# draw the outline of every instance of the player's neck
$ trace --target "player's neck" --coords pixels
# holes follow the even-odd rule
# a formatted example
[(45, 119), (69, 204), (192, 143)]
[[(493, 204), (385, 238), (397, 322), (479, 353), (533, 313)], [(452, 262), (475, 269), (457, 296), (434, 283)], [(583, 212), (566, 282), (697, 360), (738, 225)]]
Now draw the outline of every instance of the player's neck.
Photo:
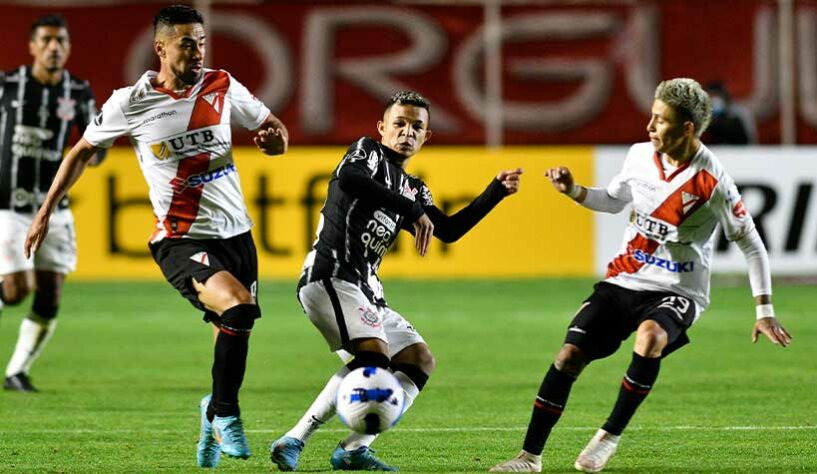
[(686, 164), (692, 160), (700, 148), (701, 144), (699, 139), (695, 138), (695, 139), (690, 140), (671, 152), (663, 154), (669, 164), (677, 168)]
[(193, 84), (188, 84), (183, 81), (177, 76), (171, 72), (161, 69), (153, 81), (154, 85), (169, 90), (179, 92), (193, 86)]
[(62, 76), (64, 69), (58, 69), (54, 71), (50, 71), (41, 65), (35, 62), (32, 66), (32, 77), (38, 82), (44, 85), (52, 86), (58, 84)]

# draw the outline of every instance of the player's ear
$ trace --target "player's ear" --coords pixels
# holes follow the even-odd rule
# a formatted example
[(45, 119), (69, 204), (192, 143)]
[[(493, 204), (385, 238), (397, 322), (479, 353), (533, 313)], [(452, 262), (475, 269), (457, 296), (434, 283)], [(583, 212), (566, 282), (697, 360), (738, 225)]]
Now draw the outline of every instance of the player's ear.
[(424, 145), (430, 139), (432, 135), (432, 131), (429, 129), (428, 128), (425, 132), (423, 143)]
[(695, 136), (695, 126), (693, 122), (691, 121), (687, 121), (685, 122), (684, 123), (684, 134), (689, 138), (694, 138)]
[(162, 40), (158, 38), (157, 37), (154, 41), (154, 50), (156, 54), (159, 58), (164, 58), (165, 55), (164, 44)]
[(377, 123), (377, 127), (378, 131), (381, 136), (381, 137), (385, 136), (385, 122), (381, 120), (380, 119)]

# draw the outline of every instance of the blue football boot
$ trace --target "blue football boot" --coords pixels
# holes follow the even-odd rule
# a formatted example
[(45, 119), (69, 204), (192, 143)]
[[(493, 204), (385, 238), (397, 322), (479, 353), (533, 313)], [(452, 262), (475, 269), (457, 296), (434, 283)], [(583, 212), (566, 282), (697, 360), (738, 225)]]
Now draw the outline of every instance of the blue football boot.
[(221, 454), (221, 450), (213, 435), (213, 428), (212, 424), (207, 417), (207, 409), (212, 395), (207, 394), (201, 401), (199, 405), (201, 416), (201, 426), (200, 437), (197, 448), (197, 463), (199, 467), (209, 468), (213, 468), (217, 466), (219, 462)]
[(232, 416), (222, 417), (216, 416), (213, 421), (213, 436), (220, 446), (222, 453), (235, 458), (247, 459), (251, 456), (251, 451), (243, 429), (243, 425), (241, 419), (237, 416)]
[(353, 450), (347, 451), (339, 444), (333, 453), (330, 459), (330, 464), (333, 470), (349, 470), (372, 471), (399, 471), (397, 467), (390, 466), (378, 459), (375, 455), (375, 451), (366, 446), (362, 446)]
[(296, 471), (300, 455), (304, 447), (304, 443), (300, 440), (296, 438), (286, 436), (282, 436), (271, 444), (270, 449), (270, 457), (272, 462), (276, 464), (281, 471)]

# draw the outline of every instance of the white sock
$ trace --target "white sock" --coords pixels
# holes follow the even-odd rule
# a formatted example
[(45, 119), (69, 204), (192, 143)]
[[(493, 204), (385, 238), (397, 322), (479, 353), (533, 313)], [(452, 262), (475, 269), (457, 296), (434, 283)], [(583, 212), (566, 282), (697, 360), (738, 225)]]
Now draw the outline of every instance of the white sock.
[[(420, 391), (410, 378), (404, 372), (397, 371), (393, 373), (403, 388), (405, 401), (403, 413), (405, 413), (413, 403), (414, 399), (419, 395)], [(353, 450), (363, 446), (370, 446), (373, 441), (377, 438), (377, 435), (362, 434), (353, 432), (341, 443), (345, 450)]]
[(308, 440), (323, 424), (331, 419), (335, 415), (336, 409), (336, 399), (339, 386), (344, 376), (349, 373), (349, 369), (344, 365), (331, 377), (325, 386), (299, 421), (286, 435), (300, 440), (306, 444)]
[(28, 374), (32, 364), (40, 355), (43, 349), (52, 336), (56, 328), (57, 320), (53, 319), (43, 322), (37, 322), (29, 318), (25, 318), (21, 323), (19, 333), (18, 340), (12, 357), (6, 369), (6, 377), (21, 373)]

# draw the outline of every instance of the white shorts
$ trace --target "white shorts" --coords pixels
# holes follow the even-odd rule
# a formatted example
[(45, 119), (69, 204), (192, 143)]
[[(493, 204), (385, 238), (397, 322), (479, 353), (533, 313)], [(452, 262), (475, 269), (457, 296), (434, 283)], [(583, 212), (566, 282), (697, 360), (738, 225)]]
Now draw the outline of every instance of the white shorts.
[[(348, 341), (361, 338), (377, 338), (387, 343), (389, 347), (389, 358), (412, 345), (425, 342), (409, 322), (398, 313), (387, 307), (379, 307), (372, 305), (360, 289), (354, 284), (335, 278), (327, 280), (312, 282), (302, 287), (299, 293), (299, 299), (309, 319), (318, 328), (329, 345), (332, 352), (348, 348)], [(326, 289), (325, 281), (330, 282), (330, 288)]]
[(54, 211), (49, 222), (49, 231), (43, 243), (31, 259), (26, 259), (23, 250), (26, 235), (34, 216), (30, 214), (22, 214), (7, 210), (0, 210), (0, 276), (24, 271), (39, 270), (45, 270), (65, 274), (73, 272), (76, 267), (77, 255), (76, 240), (73, 217), (69, 209)]

